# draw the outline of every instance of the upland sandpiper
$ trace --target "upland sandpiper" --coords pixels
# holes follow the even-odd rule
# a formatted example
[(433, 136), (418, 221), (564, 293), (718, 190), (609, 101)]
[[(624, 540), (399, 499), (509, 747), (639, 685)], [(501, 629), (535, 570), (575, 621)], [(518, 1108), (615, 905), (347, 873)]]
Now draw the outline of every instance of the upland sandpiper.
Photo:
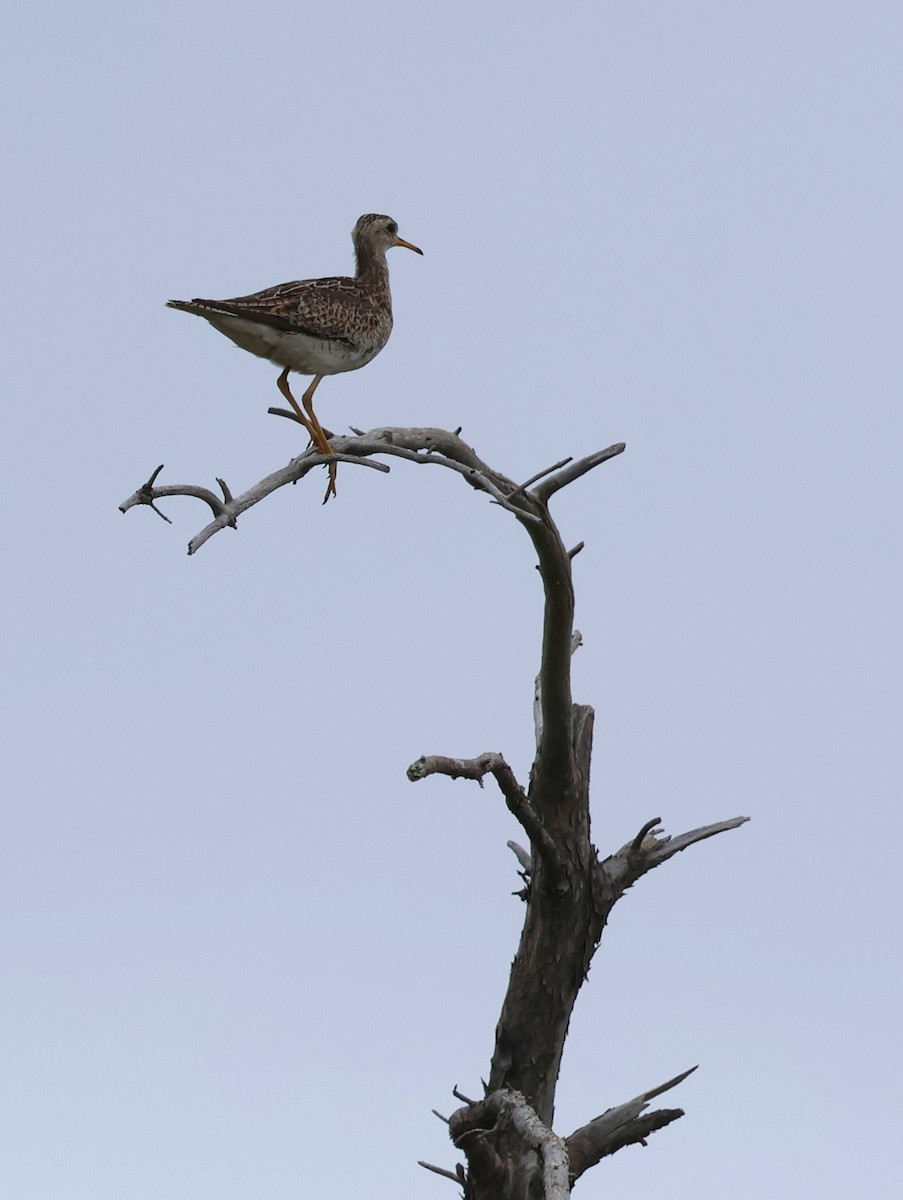
[[(276, 384), (306, 429), (314, 445), (323, 455), (333, 452), (313, 408), (313, 395), (323, 377), (359, 369), (371, 361), (387, 344), (393, 323), (386, 251), (397, 245), (421, 254), (422, 250), (399, 237), (397, 223), (387, 215), (369, 214), (359, 218), (352, 233), (356, 262), (355, 277), (333, 277), (284, 283), (252, 294), (225, 300), (194, 299), (190, 301), (170, 300), (168, 306), (201, 316), (241, 348), (284, 368)], [(303, 411), (292, 394), (287, 380), (291, 371), (314, 378), (302, 397)], [(336, 463), (329, 465), (329, 483), (323, 503), (335, 494)]]

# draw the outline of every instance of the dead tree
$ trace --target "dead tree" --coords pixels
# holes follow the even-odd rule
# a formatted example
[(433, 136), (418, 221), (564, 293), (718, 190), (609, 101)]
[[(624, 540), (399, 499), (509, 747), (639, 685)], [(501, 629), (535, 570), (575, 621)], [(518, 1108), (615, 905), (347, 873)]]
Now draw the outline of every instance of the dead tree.
[(614, 904), (641, 876), (695, 843), (740, 825), (748, 818), (739, 816), (672, 837), (663, 834), (657, 817), (647, 820), (628, 844), (601, 860), (591, 840), (589, 791), (594, 710), (571, 699), (571, 657), (581, 638), (575, 631), (571, 561), (583, 543), (567, 549), (550, 514), (549, 502), (556, 492), (625, 450), (619, 443), (581, 459), (557, 463), (519, 484), (491, 468), (456, 434), (439, 429), (383, 428), (332, 439), (334, 454), (326, 457), (310, 449), (236, 498), (221, 479), (220, 494), (194, 485), (156, 485), (161, 468), (120, 507), (151, 506), (166, 496), (191, 495), (208, 503), (214, 518), (189, 542), (189, 554), (267, 495), (331, 461), (389, 470), (375, 455), (450, 468), (513, 515), (532, 541), (544, 590), (544, 625), (534, 708), (536, 752), (526, 789), (500, 753), (484, 753), (467, 760), (430, 754), (412, 763), (406, 773), (413, 782), (434, 774), (477, 781), (491, 775), (530, 845), (528, 850), (511, 841), (524, 883), (525, 921), (500, 1014), (484, 1097), (475, 1100), (455, 1092), (462, 1105), (447, 1120), (451, 1140), (467, 1162), (451, 1170), (425, 1163), (421, 1165), (460, 1184), (466, 1200), (564, 1200), (577, 1178), (609, 1154), (647, 1137), (684, 1114), (677, 1107), (647, 1111), (651, 1100), (680, 1083), (694, 1068), (602, 1113), (565, 1137), (552, 1132), (555, 1091), (572, 1009)]

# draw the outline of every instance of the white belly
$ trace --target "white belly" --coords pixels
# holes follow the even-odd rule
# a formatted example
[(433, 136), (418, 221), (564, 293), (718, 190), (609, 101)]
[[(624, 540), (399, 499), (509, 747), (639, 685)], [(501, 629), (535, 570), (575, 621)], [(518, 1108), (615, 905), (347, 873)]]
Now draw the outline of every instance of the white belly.
[(303, 375), (331, 375), (355, 370), (372, 361), (381, 347), (355, 348), (346, 343), (316, 339), (302, 332), (284, 331), (251, 320), (220, 313), (202, 313), (208, 322), (242, 349)]

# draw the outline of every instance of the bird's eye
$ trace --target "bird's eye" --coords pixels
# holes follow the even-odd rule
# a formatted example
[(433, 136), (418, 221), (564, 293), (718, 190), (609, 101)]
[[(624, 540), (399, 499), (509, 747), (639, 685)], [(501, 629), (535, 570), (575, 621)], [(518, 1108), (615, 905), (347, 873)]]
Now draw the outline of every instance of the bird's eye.
[(394, 222), (389, 222), (386, 227), (388, 233), (393, 236), (397, 235), (398, 225)]

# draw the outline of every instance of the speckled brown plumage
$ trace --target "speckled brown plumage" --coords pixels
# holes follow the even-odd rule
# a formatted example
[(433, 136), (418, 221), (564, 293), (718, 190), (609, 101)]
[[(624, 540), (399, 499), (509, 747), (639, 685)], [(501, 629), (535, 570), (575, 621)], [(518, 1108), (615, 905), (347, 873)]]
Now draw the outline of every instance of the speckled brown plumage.
[[(422, 251), (397, 236), (397, 223), (386, 215), (368, 214), (358, 219), (352, 234), (356, 259), (356, 276), (287, 282), (249, 295), (223, 300), (168, 301), (169, 307), (199, 315), (241, 348), (285, 368), (277, 383), (322, 454), (332, 451), (313, 409), (312, 396), (323, 376), (359, 369), (371, 361), (387, 343), (393, 324), (386, 251), (393, 246), (403, 246), (422, 255)], [(288, 386), (288, 375), (290, 371), (315, 377), (301, 399), (307, 414), (301, 411)], [(335, 494), (335, 466), (332, 462), (326, 499)]]

